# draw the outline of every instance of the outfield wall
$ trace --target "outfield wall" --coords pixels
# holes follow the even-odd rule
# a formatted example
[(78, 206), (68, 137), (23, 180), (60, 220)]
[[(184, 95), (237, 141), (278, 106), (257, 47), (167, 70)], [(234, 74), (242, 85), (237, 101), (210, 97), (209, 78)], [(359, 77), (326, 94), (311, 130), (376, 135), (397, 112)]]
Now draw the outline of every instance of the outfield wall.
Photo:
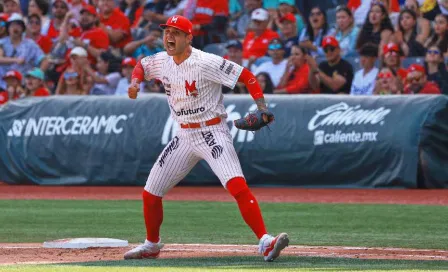
[[(254, 134), (236, 129), (231, 121), (239, 118), (254, 110), (255, 106), (249, 95), (226, 95), (224, 101), (228, 116), (228, 122), (244, 172), (250, 184), (285, 186), (331, 187), (347, 188), (351, 187), (448, 188), (448, 98), (444, 96), (381, 96), (365, 97), (310, 95), (289, 96), (285, 95), (266, 95), (269, 106), (276, 116), (276, 120), (270, 127)], [(47, 98), (30, 98), (10, 103), (0, 108), (0, 180), (13, 184), (31, 183), (46, 185), (143, 185), (152, 166), (165, 146), (174, 136), (179, 127), (171, 118), (165, 94), (147, 94), (133, 100), (124, 97), (104, 96), (55, 96)], [(205, 162), (200, 162), (181, 184), (220, 185), (218, 180)], [(170, 152), (175, 155), (174, 147)]]

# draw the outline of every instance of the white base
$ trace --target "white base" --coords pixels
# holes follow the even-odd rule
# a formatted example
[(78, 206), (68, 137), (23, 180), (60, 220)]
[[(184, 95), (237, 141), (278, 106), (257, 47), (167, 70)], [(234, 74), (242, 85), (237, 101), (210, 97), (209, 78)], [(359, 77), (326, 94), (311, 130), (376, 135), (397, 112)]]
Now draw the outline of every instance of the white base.
[(128, 240), (123, 240), (108, 238), (69, 238), (67, 239), (63, 239), (51, 241), (44, 242), (43, 245), (44, 248), (54, 248), (75, 249), (81, 249), (93, 247), (128, 247)]

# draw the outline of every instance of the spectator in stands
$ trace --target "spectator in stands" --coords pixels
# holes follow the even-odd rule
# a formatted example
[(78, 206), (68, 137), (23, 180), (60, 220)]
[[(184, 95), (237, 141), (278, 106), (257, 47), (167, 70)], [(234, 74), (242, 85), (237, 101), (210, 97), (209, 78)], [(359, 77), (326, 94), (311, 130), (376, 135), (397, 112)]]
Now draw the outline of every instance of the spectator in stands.
[(448, 15), (440, 14), (438, 15), (437, 15), (435, 19), (434, 30), (434, 34), (429, 38), (425, 44), (425, 48), (430, 48), (432, 46), (437, 46), (441, 50), (443, 55), (446, 57), (448, 56)]
[(130, 29), (131, 27), (130, 22), (126, 15), (117, 8), (116, 7), (115, 0), (98, 0), (98, 6), (100, 22), (100, 26), (108, 35), (111, 46), (117, 49), (121, 49), (128, 43), (132, 40)]
[(206, 44), (224, 42), (224, 34), (227, 28), (227, 25), (229, 13), (229, 5), (228, 0), (188, 0), (184, 10), (184, 16), (191, 20), (193, 27), (193, 46), (197, 48), (203, 48)]
[(321, 62), (318, 67), (316, 61), (312, 57), (308, 57), (308, 64), (310, 68), (309, 81), (312, 89), (320, 89), (320, 93), (325, 94), (348, 94), (350, 93), (353, 76), (353, 69), (350, 63), (341, 58), (341, 50), (338, 41), (332, 36), (328, 36), (324, 38), (322, 45), (326, 55), (326, 61)]
[(395, 32), (395, 39), (396, 43), (400, 46), (404, 56), (410, 57), (414, 57), (423, 56), (425, 53), (425, 49), (423, 45), (417, 41), (417, 16), (413, 10), (405, 9), (400, 12), (399, 19), (398, 18), (399, 24), (397, 29)]
[(440, 90), (436, 83), (428, 81), (427, 78), (425, 69), (423, 66), (416, 64), (411, 64), (408, 68), (407, 72), (406, 85), (404, 89), (404, 94), (441, 94)]
[(84, 70), (92, 79), (94, 84), (91, 90), (90, 89), (90, 94), (97, 95), (110, 95), (115, 93), (118, 83), (121, 78), (120, 71), (120, 62), (111, 52), (107, 51), (106, 52), (102, 52), (98, 58), (96, 66), (97, 71), (93, 70), (89, 65), (83, 65)]
[(360, 48), (359, 52), (360, 58), (360, 62), (362, 69), (355, 73), (354, 78), (352, 82), (350, 94), (353, 95), (372, 95), (374, 91), (375, 83), (376, 78), (379, 70), (375, 67), (375, 63), (378, 57), (378, 46), (372, 43), (366, 43)]
[[(71, 0), (69, 1), (68, 2), (68, 10), (73, 13), (73, 18), (77, 21), (81, 21), (81, 12), (84, 7), (88, 4), (90, 3), (90, 1), (78, 0)], [(60, 0), (63, 1), (68, 1), (66, 0)], [(92, 2), (91, 4), (93, 4)]]
[(72, 40), (74, 46), (82, 47), (88, 52), (89, 56), (89, 60), (92, 64), (96, 63), (96, 59), (102, 51), (108, 50), (110, 42), (108, 34), (101, 28), (97, 26), (98, 17), (95, 6), (85, 5), (81, 11), (81, 19), (80, 23), (81, 29), (81, 33), (79, 37), (75, 36), (71, 38), (68, 36), (75, 35), (72, 30), (70, 21), (74, 18), (74, 14), (70, 12), (67, 14), (62, 27), (61, 26), (61, 31), (59, 41), (64, 43), (68, 40)]
[(48, 96), (50, 95), (50, 91), (45, 87), (45, 77), (44, 73), (41, 69), (37, 68), (34, 68), (26, 73), (25, 78), (26, 96)]
[(119, 8), (122, 13), (128, 18), (131, 25), (131, 28), (134, 28), (138, 26), (142, 17), (142, 16), (144, 9), (143, 5), (142, 5), (140, 0), (121, 0), (119, 3)]
[(6, 92), (2, 94), (3, 96), (3, 103), (8, 102), (6, 101), (15, 100), (24, 97), (26, 94), (25, 90), (22, 85), (23, 76), (22, 75), (19, 71), (12, 70), (7, 72), (3, 78), (3, 79), (6, 83)]
[[(294, 19), (293, 21), (295, 25), (296, 32), (296, 36), (298, 35), (297, 34), (302, 32), (305, 27), (305, 23), (302, 16), (301, 15), (293, 0), (278, 0), (278, 8), (274, 14), (273, 21), (275, 23), (276, 29), (280, 29), (281, 31), (282, 22), (282, 18), (284, 18), (290, 14), (292, 15)], [(290, 21), (292, 21), (292, 18), (289, 18)]]
[(341, 49), (343, 58), (352, 56), (356, 55), (356, 43), (358, 36), (359, 32), (359, 28), (354, 24), (354, 20), (353, 15), (350, 9), (345, 6), (338, 6), (336, 10), (336, 29), (332, 31), (330, 35), (335, 37), (338, 41)]
[(251, 15), (254, 10), (262, 8), (263, 2), (262, 0), (244, 0), (244, 8), (242, 13), (231, 19), (229, 26), (227, 30), (227, 34), (228, 38), (233, 39), (238, 38), (242, 38), (245, 36), (251, 22)]
[(264, 94), (272, 94), (274, 89), (274, 85), (269, 74), (265, 72), (260, 72), (262, 73), (258, 73), (256, 77), (259, 84), (262, 89)]
[(307, 25), (300, 35), (299, 40), (299, 45), (306, 48), (310, 51), (313, 56), (324, 56), (325, 54), (321, 46), (322, 45), (323, 37), (327, 35), (329, 31), (329, 26), (327, 20), (327, 15), (322, 9), (318, 7), (313, 7), (309, 15)]
[(291, 50), (292, 46), (298, 44), (298, 34), (296, 21), (296, 17), (291, 13), (287, 13), (281, 18), (280, 19), (280, 34), (284, 43), (285, 53), (285, 57), (289, 57), (291, 53)]
[[(26, 28), (22, 16), (15, 13), (8, 18), (7, 27), (9, 35), (2, 40), (2, 44), (4, 52), (4, 56), (0, 57), (0, 76), (4, 76), (8, 70), (16, 70), (24, 74), (34, 67), (39, 66), (44, 70), (46, 70), (48, 63), (43, 52), (37, 44), (32, 40), (23, 36), (23, 34)], [(0, 87), (4, 87), (4, 82), (0, 82)]]
[(400, 80), (404, 81), (406, 78), (406, 74), (407, 74), (406, 70), (402, 67), (401, 63), (401, 59), (402, 53), (399, 47), (396, 43), (391, 42), (391, 43), (386, 44), (383, 48), (382, 53), (383, 51), (383, 56), (381, 61), (382, 65), (391, 69), (395, 72)]
[(432, 46), (427, 50), (425, 60), (425, 67), (427, 78), (427, 80), (435, 83), (439, 86), (442, 93), (448, 94), (448, 74), (447, 70), (442, 53), (438, 47)]
[(41, 31), (42, 35), (49, 37), (52, 41), (53, 43), (57, 41), (57, 39), (59, 36), (61, 27), (65, 17), (68, 11), (68, 4), (63, 0), (55, 0), (52, 5), (52, 14), (53, 18), (51, 19), (47, 25), (42, 25), (42, 27)]
[(56, 91), (56, 95), (87, 95), (88, 93), (88, 89), (86, 89), (84, 84), (83, 84), (81, 76), (73, 67), (68, 67), (64, 72), (58, 84)]
[(384, 6), (386, 10), (389, 17), (394, 23), (400, 9), (399, 2), (398, 0), (378, 0), (380, 1), (374, 0), (349, 0), (347, 6), (352, 10), (354, 10), (355, 25), (362, 25), (368, 17), (369, 11), (373, 4), (378, 3)]
[(406, 0), (405, 4), (405, 8), (414, 11), (417, 16), (417, 35), (416, 39), (419, 43), (423, 45), (426, 41), (430, 35), (431, 29), (430, 21), (425, 18), (423, 18), (422, 11), (421, 13), (419, 2), (416, 0)]
[(4, 8), (4, 12), (8, 14), (10, 16), (15, 13), (19, 14), (23, 14), (22, 13), (19, 0), (4, 0), (3, 3)]
[(380, 95), (401, 94), (403, 91), (403, 87), (402, 82), (397, 76), (396, 72), (393, 70), (387, 67), (383, 67), (378, 74), (376, 79), (374, 93), (376, 95)]
[(134, 68), (137, 63), (136, 59), (129, 57), (125, 58), (124, 58), (121, 64), (121, 69), (122, 77), (119, 81), (115, 92), (115, 95), (127, 95), (128, 93), (128, 86), (130, 86), (132, 73)]
[(259, 73), (264, 72), (268, 73), (275, 87), (277, 87), (280, 82), (280, 80), (285, 71), (288, 60), (284, 56), (285, 52), (283, 42), (279, 39), (273, 39), (270, 43), (268, 49), (269, 56), (271, 57), (271, 60), (264, 62), (256, 68), (255, 68), (253, 72), (256, 76)]
[(51, 39), (47, 36), (42, 35), (41, 32), (41, 25), (42, 27), (41, 18), (36, 14), (31, 14), (28, 18), (27, 29), (26, 36), (34, 41), (42, 50), (45, 54), (47, 54), (51, 51), (53, 44)]
[(124, 54), (132, 57), (138, 60), (144, 57), (152, 55), (165, 50), (163, 48), (163, 43), (161, 39), (162, 35), (162, 30), (158, 26), (152, 25), (146, 37), (141, 40), (131, 42), (127, 44), (124, 48)]
[(7, 23), (9, 16), (9, 15), (5, 13), (1, 13), (0, 16), (0, 39), (4, 38), (4, 37), (8, 36), (7, 29)]
[(48, 16), (49, 5), (48, 1), (44, 0), (30, 0), (28, 3), (28, 17), (31, 15), (38, 15), (40, 19), (41, 23), (41, 25), (46, 25), (48, 24), (50, 20)]
[[(224, 57), (229, 60), (234, 62), (240, 65), (242, 65), (243, 60), (242, 57), (242, 48), (243, 48), (241, 43), (239, 40), (235, 39), (236, 40), (229, 40), (226, 44), (227, 55)], [(248, 93), (244, 83), (237, 82), (235, 88), (232, 90), (229, 88), (223, 85), (222, 90), (223, 93), (230, 93), (243, 94)]]
[(265, 56), (268, 50), (268, 46), (270, 41), (275, 38), (279, 38), (279, 34), (267, 28), (269, 17), (268, 11), (264, 9), (257, 9), (252, 13), (252, 17), (253, 31), (247, 32), (246, 36), (243, 43), (243, 62), (244, 66), (250, 68), (257, 58)]
[(390, 19), (389, 19), (387, 11), (384, 5), (380, 4), (379, 2), (375, 2), (371, 7), (368, 15), (363, 25), (357, 41), (356, 48), (359, 50), (364, 44), (368, 42), (372, 42), (377, 45), (378, 45), (380, 50), (386, 44), (392, 39), (394, 30), (393, 26)]
[(308, 49), (297, 45), (294, 45), (291, 50), (291, 54), (288, 60), (286, 69), (280, 81), (278, 88), (274, 90), (274, 94), (300, 94), (313, 93), (308, 77), (309, 71), (310, 69), (307, 60), (309, 56), (309, 52)]
[[(420, 9), (424, 18), (430, 21), (434, 21), (436, 15), (440, 14), (442, 12), (441, 11), (437, 2), (437, 0), (423, 0), (423, 4), (422, 2), (419, 2), (421, 6)], [(420, 1), (422, 0), (418, 0)]]
[(163, 0), (158, 2), (157, 3), (157, 7), (156, 12), (157, 10), (156, 18), (156, 22), (166, 22), (169, 17), (176, 15), (182, 15), (187, 3), (187, 0)]

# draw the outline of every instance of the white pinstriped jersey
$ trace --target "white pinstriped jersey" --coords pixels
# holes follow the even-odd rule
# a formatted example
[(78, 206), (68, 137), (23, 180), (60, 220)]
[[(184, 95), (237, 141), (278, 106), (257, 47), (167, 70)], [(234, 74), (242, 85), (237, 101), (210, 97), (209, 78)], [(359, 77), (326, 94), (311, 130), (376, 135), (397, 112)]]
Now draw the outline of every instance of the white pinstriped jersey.
[(168, 99), (169, 104), (173, 118), (179, 123), (193, 123), (204, 122), (219, 116), (226, 118), (227, 116), (223, 103), (222, 84), (233, 89), (244, 67), (216, 55), (204, 52), (198, 49), (192, 48), (192, 54), (178, 66), (174, 61), (172, 56), (168, 56), (166, 52), (162, 52), (143, 58), (141, 62), (144, 72), (146, 80), (157, 79), (163, 83)]

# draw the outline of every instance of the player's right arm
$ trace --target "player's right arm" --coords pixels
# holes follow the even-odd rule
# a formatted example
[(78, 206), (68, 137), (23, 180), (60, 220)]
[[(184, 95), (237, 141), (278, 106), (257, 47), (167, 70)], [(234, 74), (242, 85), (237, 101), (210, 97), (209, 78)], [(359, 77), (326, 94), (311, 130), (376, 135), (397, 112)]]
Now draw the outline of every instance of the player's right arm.
[(131, 83), (129, 87), (128, 88), (128, 94), (129, 98), (134, 99), (136, 99), (140, 88), (140, 84), (144, 79), (144, 72), (143, 68), (141, 64), (141, 60), (137, 62), (137, 63), (133, 70), (131, 78)]

